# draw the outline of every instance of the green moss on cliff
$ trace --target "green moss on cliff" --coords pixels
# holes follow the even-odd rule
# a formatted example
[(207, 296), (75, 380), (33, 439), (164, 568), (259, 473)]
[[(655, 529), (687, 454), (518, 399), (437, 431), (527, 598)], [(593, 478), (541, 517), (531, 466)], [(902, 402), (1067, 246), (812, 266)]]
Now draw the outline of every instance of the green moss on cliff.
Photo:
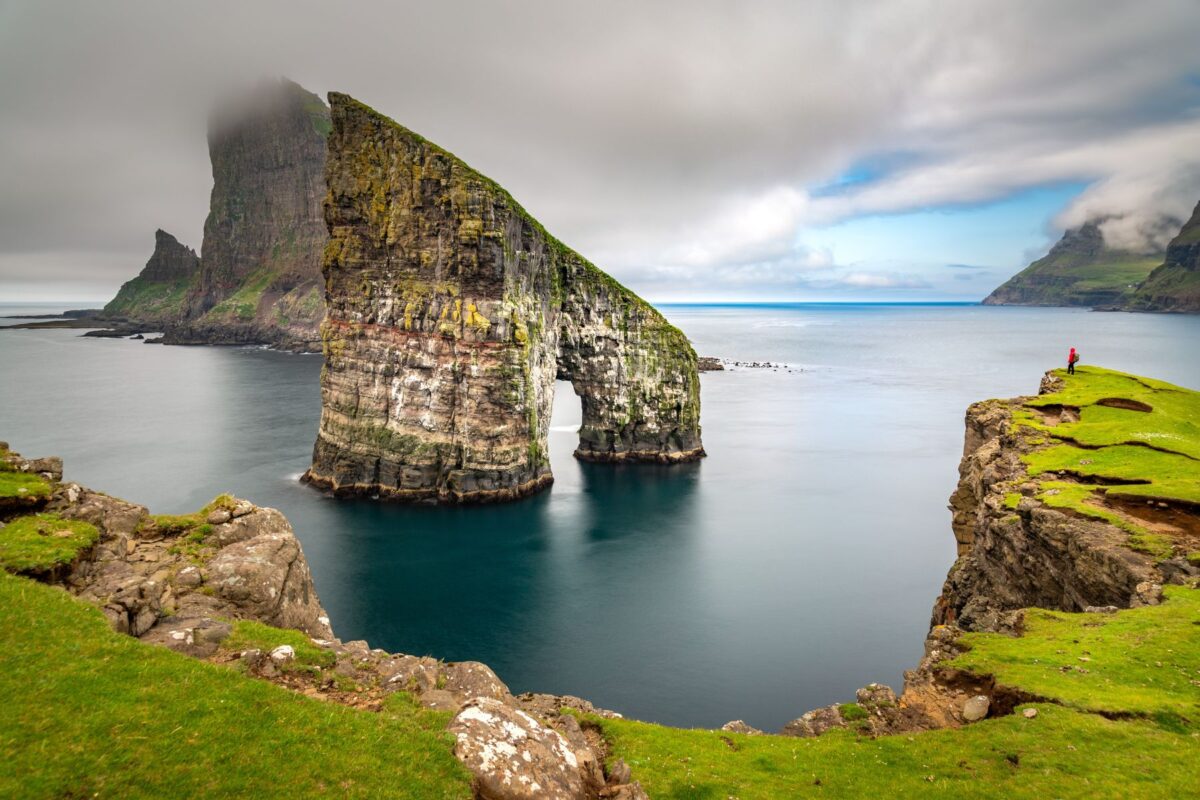
[(390, 703), (378, 714), (316, 701), (224, 667), (198, 661), (111, 631), (101, 613), (58, 590), (26, 579), (0, 575), (0, 654), (0, 694), (6, 701), (0, 724), (0, 797), (114, 797), (129, 798), (212, 797), (300, 798), (409, 796), (435, 799), (472, 797), (470, 776), (451, 754), (453, 739), (444, 732), (445, 715), (427, 712), (405, 703)]

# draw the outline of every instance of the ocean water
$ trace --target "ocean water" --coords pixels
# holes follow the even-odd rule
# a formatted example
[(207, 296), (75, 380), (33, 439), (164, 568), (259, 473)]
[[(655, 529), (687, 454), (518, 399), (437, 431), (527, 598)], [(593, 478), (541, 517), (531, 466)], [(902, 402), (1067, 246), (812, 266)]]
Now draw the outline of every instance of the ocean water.
[(1035, 392), (1042, 372), (1063, 362), (1070, 345), (1091, 362), (1200, 388), (1200, 318), (950, 305), (817, 305), (664, 307), (665, 314), (689, 335), (702, 355), (787, 364), (780, 369), (735, 369), (702, 376), (704, 442), (710, 456), (700, 463), (665, 468), (582, 464), (571, 458), (580, 406), (567, 384), (559, 384), (550, 444), (556, 482), (549, 492), (515, 504), (475, 508), (410, 507), (330, 499), (296, 482), (308, 463), (319, 411), (320, 358), (245, 348), (170, 348), (126, 340), (83, 339), (73, 330), (0, 331), (0, 437), (27, 455), (62, 455), (68, 478), (168, 513), (191, 511), (224, 490), (283, 510), (300, 536), (337, 634), (395, 651), (486, 662), (514, 689), (576, 694), (629, 716), (677, 725), (713, 727), (735, 718), (772, 730), (810, 708), (852, 698), (854, 689), (874, 680), (900, 686), (902, 672), (918, 661), (931, 607), (955, 554), (946, 503), (956, 481), (965, 407), (974, 400)]

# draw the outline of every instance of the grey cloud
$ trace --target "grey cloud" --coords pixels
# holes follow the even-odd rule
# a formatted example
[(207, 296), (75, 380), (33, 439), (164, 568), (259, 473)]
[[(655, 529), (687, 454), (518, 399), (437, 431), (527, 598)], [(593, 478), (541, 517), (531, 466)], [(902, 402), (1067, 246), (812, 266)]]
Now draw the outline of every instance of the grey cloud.
[[(204, 137), (207, 112), (216, 97), (265, 75), (286, 75), (315, 92), (347, 91), (448, 148), (500, 182), (561, 238), (638, 288), (669, 272), (673, 279), (732, 287), (799, 285), (831, 270), (836, 254), (808, 252), (795, 244), (800, 229), (854, 215), (991, 199), (1013, 190), (1057, 180), (1090, 180), (1094, 186), (1057, 223), (1088, 213), (1176, 214), (1186, 196), (1200, 196), (1189, 170), (1200, 150), (1200, 88), (1183, 77), (1200, 72), (1200, 51), (1193, 46), (1200, 10), (1192, 0), (1037, 2), (696, 2), (575, 4), (549, 0), (507, 3), (153, 2), (52, 2), (0, 4), (0, 295), (31, 291), (33, 268), (52, 292), (71, 274), (102, 297), (137, 271), (148, 256), (156, 226), (198, 248), (211, 180)], [(888, 153), (906, 153), (877, 179), (823, 196), (814, 192), (854, 164)]]

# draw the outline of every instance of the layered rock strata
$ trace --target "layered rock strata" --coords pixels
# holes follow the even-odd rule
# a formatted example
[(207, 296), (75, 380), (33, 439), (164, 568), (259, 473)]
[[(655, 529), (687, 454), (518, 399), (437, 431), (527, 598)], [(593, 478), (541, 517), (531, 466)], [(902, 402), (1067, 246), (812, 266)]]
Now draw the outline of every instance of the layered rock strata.
[(142, 323), (170, 323), (180, 318), (187, 293), (195, 284), (199, 275), (200, 259), (194, 250), (183, 245), (172, 235), (160, 229), (155, 232), (155, 249), (140, 274), (124, 284), (112, 301), (107, 304), (101, 313), (105, 318), (124, 318), (135, 317)]
[(322, 330), (326, 363), (322, 378), (322, 418), (307, 481), (341, 495), (376, 495), (392, 499), (449, 502), (509, 500), (535, 492), (552, 482), (546, 445), (555, 379), (569, 380), (582, 401), (583, 419), (577, 458), (599, 461), (682, 462), (702, 457), (697, 357), (684, 335), (648, 304), (550, 235), (499, 186), (445, 151), (346, 95), (330, 94), (333, 129), (328, 143), (326, 219), (330, 240), (324, 256), (327, 314)]

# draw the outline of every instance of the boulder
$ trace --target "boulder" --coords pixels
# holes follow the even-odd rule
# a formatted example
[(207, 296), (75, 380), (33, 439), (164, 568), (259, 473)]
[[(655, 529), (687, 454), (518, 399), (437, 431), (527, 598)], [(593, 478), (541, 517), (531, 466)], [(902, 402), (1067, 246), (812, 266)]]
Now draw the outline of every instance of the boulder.
[(495, 699), (482, 697), (468, 703), (451, 722), (447, 729), (457, 737), (453, 753), (475, 776), (478, 795), (485, 800), (580, 800), (589, 794), (579, 757), (563, 735), (524, 712), (510, 707)]
[(962, 716), (965, 722), (974, 722), (984, 719), (987, 715), (990, 705), (990, 699), (985, 695), (974, 695), (965, 702), (962, 709)]

